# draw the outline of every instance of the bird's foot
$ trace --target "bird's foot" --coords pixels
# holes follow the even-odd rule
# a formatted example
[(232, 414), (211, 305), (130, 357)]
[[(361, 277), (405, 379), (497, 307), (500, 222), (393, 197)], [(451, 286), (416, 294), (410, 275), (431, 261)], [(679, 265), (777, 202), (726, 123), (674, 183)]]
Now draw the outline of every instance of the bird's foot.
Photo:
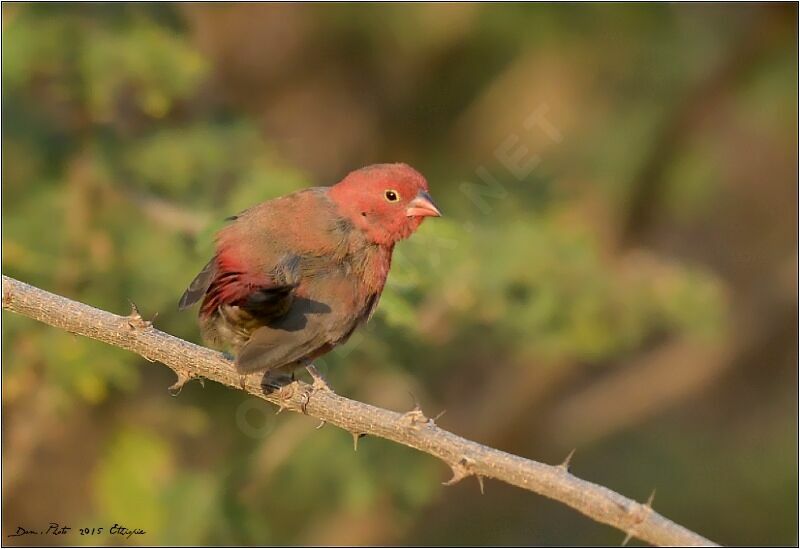
[(267, 371), (264, 375), (261, 381), (261, 385), (265, 392), (270, 393), (280, 391), (287, 386), (294, 382), (294, 377), (285, 374)]
[(312, 379), (312, 387), (314, 391), (322, 391), (333, 392), (330, 386), (324, 377), (319, 371), (313, 364), (309, 364), (305, 367)]
[(264, 375), (261, 381), (261, 387), (265, 394), (274, 394), (278, 400), (275, 404), (279, 407), (276, 414), (281, 413), (284, 409), (288, 408), (293, 396), (295, 381), (293, 377), (285, 374), (267, 371)]
[[(270, 394), (274, 393), (279, 398), (286, 401), (286, 405), (278, 404), (280, 411), (287, 407), (294, 395), (294, 391), (302, 386), (296, 382), (294, 371), (288, 374), (267, 371), (261, 381), (261, 386), (265, 393)], [(312, 381), (311, 385), (306, 385), (299, 389), (300, 405), (300, 410), (307, 415), (307, 407), (311, 398), (315, 393), (322, 392), (332, 392), (332, 390), (320, 372), (312, 365), (307, 365), (306, 368), (311, 376)], [(246, 378), (242, 376), (243, 383)]]
[(301, 411), (305, 414), (307, 414), (307, 407), (311, 398), (315, 393), (322, 392), (333, 392), (326, 380), (313, 364), (306, 365), (306, 369), (312, 378), (312, 384), (301, 393)]

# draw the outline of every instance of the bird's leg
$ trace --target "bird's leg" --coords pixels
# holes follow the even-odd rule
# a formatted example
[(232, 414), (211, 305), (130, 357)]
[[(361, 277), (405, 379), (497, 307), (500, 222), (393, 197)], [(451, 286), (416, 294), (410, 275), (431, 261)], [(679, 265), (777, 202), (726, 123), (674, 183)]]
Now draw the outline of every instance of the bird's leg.
[(325, 391), (332, 392), (332, 390), (327, 382), (321, 373), (317, 369), (313, 364), (307, 364), (305, 367), (309, 374), (312, 378), (312, 388), (316, 391), (320, 390)]

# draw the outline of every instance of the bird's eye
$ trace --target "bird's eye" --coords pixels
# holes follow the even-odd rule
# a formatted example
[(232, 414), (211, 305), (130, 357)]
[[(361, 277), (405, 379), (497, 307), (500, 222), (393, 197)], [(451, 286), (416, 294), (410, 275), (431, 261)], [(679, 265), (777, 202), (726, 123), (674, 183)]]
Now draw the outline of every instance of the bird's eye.
[(385, 197), (387, 201), (391, 202), (395, 202), (399, 200), (399, 196), (396, 191), (392, 190), (386, 190), (385, 193)]

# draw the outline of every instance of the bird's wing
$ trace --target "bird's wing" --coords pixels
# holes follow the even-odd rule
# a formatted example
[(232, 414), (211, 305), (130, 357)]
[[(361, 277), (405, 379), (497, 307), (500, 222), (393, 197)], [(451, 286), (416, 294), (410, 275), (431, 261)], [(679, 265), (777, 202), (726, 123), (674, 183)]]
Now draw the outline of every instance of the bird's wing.
[(360, 291), (351, 274), (345, 270), (327, 271), (324, 276), (318, 276), (305, 279), (286, 315), (256, 329), (237, 354), (236, 367), (242, 373), (265, 370), (313, 360), (337, 345), (347, 340), (357, 326), (365, 320), (377, 299), (372, 296), (363, 304)]
[(298, 274), (296, 270), (296, 256), (285, 254), (267, 274), (263, 276), (252, 276), (243, 271), (233, 267), (218, 255), (213, 257), (193, 280), (182, 296), (179, 302), (179, 310), (184, 310), (203, 298), (201, 312), (205, 314), (212, 312), (220, 305), (237, 305), (255, 317), (274, 317), (286, 312), (291, 304), (292, 293), (298, 284)]
[(291, 306), (295, 290), (299, 283), (299, 274), (296, 268), (296, 256), (287, 253), (272, 262), (272, 267), (266, 270), (255, 272), (240, 268), (226, 260), (224, 255), (218, 254), (214, 260), (214, 275), (204, 292), (201, 315), (211, 315), (219, 306), (226, 305), (237, 306), (255, 318), (259, 318), (264, 320), (277, 318), (285, 314)]
[(266, 315), (274, 318), (279, 313), (288, 311), (293, 293), (302, 275), (299, 271), (300, 257), (326, 257), (332, 255), (342, 243), (340, 220), (333, 210), (326, 188), (312, 188), (271, 200), (250, 208), (231, 218), (231, 222), (217, 234), (217, 253), (191, 283), (179, 302), (179, 309), (184, 309), (203, 298), (201, 314), (210, 315), (219, 305), (234, 305), (242, 307), (258, 316)]
[(179, 310), (183, 310), (189, 307), (202, 298), (215, 278), (216, 272), (216, 256), (210, 260), (200, 272), (192, 281), (187, 288), (181, 298), (178, 306)]
[(326, 326), (330, 321), (331, 308), (324, 303), (303, 297), (295, 297), (287, 314), (278, 321), (267, 326), (263, 326), (255, 330), (236, 356), (236, 367), (239, 372), (244, 373), (265, 370), (295, 363), (303, 359), (313, 358), (320, 350), (330, 343), (327, 338), (328, 330)]

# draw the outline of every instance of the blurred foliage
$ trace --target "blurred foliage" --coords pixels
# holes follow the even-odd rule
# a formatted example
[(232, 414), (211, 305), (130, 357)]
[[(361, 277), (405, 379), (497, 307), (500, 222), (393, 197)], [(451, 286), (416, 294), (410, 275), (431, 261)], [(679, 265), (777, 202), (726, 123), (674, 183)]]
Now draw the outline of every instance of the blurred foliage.
[[(333, 183), (348, 170), (371, 162), (402, 160), (421, 168), (448, 216), (427, 222), (416, 236), (398, 247), (387, 289), (373, 323), (322, 362), (334, 387), (351, 396), (398, 408), (410, 405), (408, 391), (425, 397), (426, 407), (468, 408), (488, 376), (537, 376), (549, 368), (578, 369), (589, 380), (667, 340), (722, 342), (736, 318), (732, 283), (702, 254), (619, 250), (614, 217), (623, 217), (637, 172), (666, 115), (693, 82), (719, 61), (737, 32), (714, 23), (713, 10), (685, 6), (405, 5), (380, 6), (48, 5), (3, 5), (3, 270), (8, 275), (101, 308), (122, 313), (132, 298), (146, 316), (158, 312), (157, 327), (193, 341), (199, 339), (192, 316), (174, 310), (183, 288), (211, 254), (212, 236), (223, 218), (254, 203), (307, 186)], [(216, 387), (188, 386), (178, 402), (166, 396), (167, 375), (132, 355), (4, 313), (3, 406), (10, 424), (22, 420), (25, 400), (44, 387), (58, 395), (61, 417), (90, 419), (60, 426), (76, 436), (64, 452), (81, 456), (88, 496), (67, 493), (69, 518), (83, 526), (119, 522), (149, 531), (132, 543), (167, 544), (424, 543), (465, 543), (458, 521), (426, 539), (417, 526), (442, 498), (441, 465), (406, 448), (367, 439), (355, 454), (347, 433), (265, 415), (257, 437), (247, 434), (244, 396)], [(720, 143), (701, 133), (666, 165), (659, 202), (678, 232), (713, 214), (729, 172), (727, 141)], [(779, 105), (788, 103), (796, 121), (796, 57), (781, 55), (764, 62), (737, 98), (736, 112), (774, 143), (797, 131)], [(544, 162), (520, 179), (498, 161), (497, 147), (542, 103), (549, 104), (566, 142), (524, 141), (526, 155), (539, 149)], [(532, 534), (506, 524), (504, 532), (475, 543), (597, 543), (596, 531)], [(732, 525), (736, 537), (721, 542), (761, 539), (786, 544), (796, 512), (776, 525)], [(698, 511), (691, 526), (712, 537), (731, 535), (710, 510), (706, 518)], [(475, 379), (459, 394), (434, 394), (452, 378)], [(730, 464), (738, 478), (762, 469), (743, 458)], [(490, 170), (503, 192), (481, 185), (478, 167)], [(630, 470), (643, 483), (654, 482), (648, 461)], [(677, 467), (689, 467), (686, 450), (675, 450)], [(5, 512), (5, 522), (43, 520)], [(741, 28), (751, 17), (746, 6), (734, 18)], [(444, 424), (470, 437), (470, 423), (449, 425)], [(478, 193), (464, 191), (464, 180), (480, 185)], [(765, 500), (780, 483), (763, 484)], [(94, 441), (83, 449), (76, 441), (84, 436)], [(514, 440), (529, 439), (524, 427)]]

